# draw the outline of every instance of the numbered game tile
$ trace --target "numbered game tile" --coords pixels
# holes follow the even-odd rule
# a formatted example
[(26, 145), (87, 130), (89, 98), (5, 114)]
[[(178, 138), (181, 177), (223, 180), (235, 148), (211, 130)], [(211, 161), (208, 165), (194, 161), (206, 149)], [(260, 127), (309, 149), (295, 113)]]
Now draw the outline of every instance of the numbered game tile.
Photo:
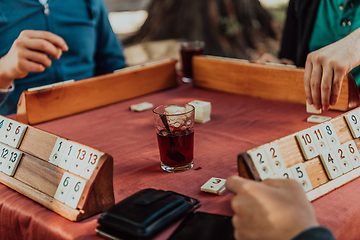
[(66, 198), (65, 203), (67, 205), (75, 209), (76, 209), (79, 201), (82, 195), (86, 182), (84, 179), (75, 176), (74, 180), (70, 186), (70, 189)]
[(326, 139), (329, 145), (329, 148), (332, 149), (336, 148), (339, 144), (340, 146), (340, 142), (334, 128), (332, 123), (331, 122), (328, 122), (321, 124), (322, 129)]
[(307, 160), (311, 159), (319, 155), (316, 145), (314, 141), (313, 136), (310, 131), (310, 129), (306, 129), (297, 134), (296, 133), (296, 138), (299, 144), (303, 154), (304, 158)]
[(67, 140), (62, 138), (57, 138), (57, 140), (50, 155), (49, 159), (49, 163), (51, 163), (55, 165), (59, 165), (58, 164), (65, 150), (67, 142)]
[(69, 170), (72, 160), (75, 159), (76, 156), (75, 156), (77, 152), (80, 145), (79, 145), (76, 143), (71, 141), (67, 141), (65, 149), (58, 163), (58, 166), (66, 170)]
[(65, 201), (71, 189), (71, 186), (73, 186), (73, 183), (76, 177), (76, 176), (68, 172), (64, 172), (64, 173), (60, 182), (57, 189), (56, 194), (55, 192), (54, 198), (63, 203), (65, 203)]
[(5, 150), (9, 148), (5, 145), (1, 143), (0, 144), (0, 171), (2, 172), (4, 167), (5, 167), (6, 162), (7, 164), (6, 157), (9, 152), (9, 150)]
[(4, 173), (10, 176), (13, 176), (15, 173), (22, 156), (22, 152), (21, 152), (18, 150), (13, 149), (9, 148), (9, 153), (7, 157), (6, 155), (6, 162), (4, 167), (3, 170)]
[(340, 166), (338, 161), (336, 155), (333, 150), (330, 150), (326, 152), (321, 154), (320, 153), (320, 158), (323, 164), (323, 166), (326, 172), (329, 179), (334, 179), (342, 175), (343, 173)]
[(11, 131), (13, 123), (8, 119), (4, 118), (2, 118), (0, 122), (1, 130), (0, 140), (1, 142), (7, 144), (8, 146), (11, 141)]
[(330, 148), (326, 139), (326, 137), (323, 132), (321, 125), (317, 125), (315, 126), (310, 128), (310, 131), (314, 140), (314, 141), (319, 152), (319, 153), (324, 152), (328, 150), (330, 150)]
[(201, 191), (212, 193), (217, 195), (221, 195), (226, 189), (225, 187), (226, 179), (224, 179), (212, 177), (211, 179), (207, 181), (204, 185), (201, 186)]
[(272, 143), (264, 146), (265, 151), (270, 162), (270, 164), (274, 174), (275, 174), (281, 171), (282, 170), (286, 169), (286, 167), (282, 157), (279, 149), (276, 143)]
[(353, 167), (356, 168), (360, 166), (360, 154), (358, 150), (357, 146), (354, 141), (355, 140), (351, 140), (343, 144), (344, 147), (347, 153), (347, 154), (351, 160)]
[(349, 157), (345, 148), (342, 144), (335, 149), (334, 150), (336, 156), (340, 166), (343, 173), (346, 173), (352, 170), (353, 168), (353, 166), (350, 157)]
[(86, 158), (83, 167), (80, 172), (80, 176), (85, 178), (88, 179), (90, 178), (98, 163), (100, 159), (103, 155), (104, 154), (100, 152), (93, 149), (89, 149), (88, 158)]
[(80, 175), (81, 170), (84, 166), (86, 163), (86, 161), (89, 157), (90, 149), (87, 147), (83, 145), (78, 144), (78, 146), (77, 150), (74, 155), (74, 157), (71, 161), (71, 163), (69, 167), (69, 171), (77, 175)]
[(267, 157), (264, 149), (263, 148), (259, 148), (253, 151), (249, 151), (248, 153), (253, 161), (256, 168), (258, 172), (261, 179), (263, 180), (267, 178), (270, 178), (274, 173), (270, 165), (270, 162)]
[(278, 178), (283, 179), (295, 179), (295, 177), (292, 172), (290, 168), (287, 168), (283, 170), (278, 173), (277, 172)]
[(359, 138), (360, 136), (360, 128), (359, 117), (356, 111), (352, 111), (345, 115), (344, 116), (344, 117), (347, 123), (351, 133), (354, 139), (355, 138)]
[(290, 168), (294, 176), (294, 179), (301, 183), (303, 187), (305, 192), (307, 192), (313, 189), (313, 188), (303, 163), (300, 163), (295, 165)]
[(25, 125), (21, 123), (14, 121), (13, 122), (13, 126), (11, 130), (10, 136), (8, 144), (13, 147), (16, 148), (18, 148), (20, 145), (23, 139), (25, 133), (27, 129), (27, 125)]

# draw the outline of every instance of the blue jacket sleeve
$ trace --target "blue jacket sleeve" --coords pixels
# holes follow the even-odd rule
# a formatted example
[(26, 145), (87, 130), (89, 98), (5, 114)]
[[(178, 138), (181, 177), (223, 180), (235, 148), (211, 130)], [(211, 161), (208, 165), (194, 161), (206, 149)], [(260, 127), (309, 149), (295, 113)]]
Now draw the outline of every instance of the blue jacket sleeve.
[(302, 232), (294, 238), (291, 240), (336, 240), (332, 234), (329, 230), (323, 227), (315, 227), (306, 230)]
[(119, 40), (113, 31), (108, 18), (108, 13), (103, 1), (101, 0), (95, 6), (99, 5), (99, 9), (94, 11), (100, 16), (94, 16), (98, 19), (97, 26), (97, 32), (98, 36), (97, 49), (95, 57), (96, 64), (95, 75), (99, 75), (113, 72), (114, 70), (122, 68), (126, 66), (121, 44)]

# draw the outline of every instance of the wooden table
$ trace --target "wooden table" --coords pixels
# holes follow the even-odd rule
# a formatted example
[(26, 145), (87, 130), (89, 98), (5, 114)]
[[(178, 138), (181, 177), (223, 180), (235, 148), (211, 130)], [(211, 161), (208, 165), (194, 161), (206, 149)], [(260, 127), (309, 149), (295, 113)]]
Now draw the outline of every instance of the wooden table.
[[(199, 211), (228, 215), (233, 215), (229, 203), (232, 194), (226, 192), (220, 196), (200, 192), (200, 186), (212, 177), (226, 178), (238, 174), (237, 163), (237, 155), (250, 149), (313, 126), (305, 120), (309, 115), (302, 104), (256, 98), (196, 88), (189, 84), (181, 84), (178, 87), (128, 100), (70, 116), (35, 125), (36, 127), (74, 141), (82, 143), (112, 155), (114, 159), (114, 186), (115, 202), (118, 202), (141, 189), (152, 188), (175, 191), (199, 199), (202, 204)], [(183, 173), (166, 173), (160, 169), (159, 156), (152, 114), (150, 110), (143, 112), (133, 112), (129, 110), (130, 105), (147, 101), (157, 105), (168, 103), (189, 102), (193, 100), (204, 100), (212, 103), (212, 113), (210, 122), (195, 125), (195, 145), (194, 168)], [(62, 217), (3, 185), (0, 184), (0, 239), (99, 239), (95, 232), (99, 215), (94, 216), (79, 222), (72, 222)], [(344, 186), (316, 200), (312, 203), (320, 223), (331, 229), (338, 239), (355, 239), (360, 233), (358, 229), (360, 210), (359, 195), (360, 179), (356, 179)], [(178, 222), (158, 235), (154, 239), (166, 239), (176, 227)], [(335, 117), (343, 112), (329, 111), (325, 115)]]

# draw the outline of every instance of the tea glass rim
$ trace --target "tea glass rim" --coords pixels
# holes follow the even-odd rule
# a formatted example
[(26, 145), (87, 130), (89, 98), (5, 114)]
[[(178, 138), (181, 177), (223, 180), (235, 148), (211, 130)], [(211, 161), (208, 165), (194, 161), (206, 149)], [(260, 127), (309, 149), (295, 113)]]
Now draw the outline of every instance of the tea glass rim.
[[(167, 116), (176, 116), (181, 115), (188, 114), (194, 111), (195, 111), (195, 107), (193, 105), (185, 103), (173, 103), (171, 104), (163, 104), (156, 107), (152, 110), (154, 114), (161, 115), (161, 114), (165, 114)], [(161, 113), (156, 112), (157, 109), (161, 107), (164, 107), (165, 108), (169, 106), (179, 106), (177, 105), (190, 106), (192, 109), (188, 111), (184, 111), (183, 113), (174, 113), (170, 114), (166, 113), (165, 112)]]

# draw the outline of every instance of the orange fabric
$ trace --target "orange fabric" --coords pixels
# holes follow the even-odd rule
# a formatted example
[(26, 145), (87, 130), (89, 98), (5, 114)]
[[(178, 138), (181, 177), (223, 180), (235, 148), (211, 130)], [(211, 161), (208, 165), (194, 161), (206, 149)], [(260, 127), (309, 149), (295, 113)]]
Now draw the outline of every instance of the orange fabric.
[[(306, 113), (304, 105), (258, 99), (195, 88), (188, 84), (171, 89), (60, 119), (36, 125), (36, 127), (95, 148), (112, 155), (114, 159), (114, 187), (115, 201), (118, 202), (141, 189), (149, 187), (175, 191), (198, 199), (202, 202), (201, 211), (232, 216), (229, 200), (232, 194), (226, 192), (220, 196), (200, 192), (200, 186), (212, 177), (226, 178), (237, 173), (237, 155), (247, 150), (315, 125), (305, 121), (310, 114)], [(151, 109), (144, 112), (133, 112), (129, 110), (130, 105), (147, 101), (157, 105), (169, 103), (189, 102), (196, 99), (212, 102), (211, 121), (204, 124), (195, 124), (195, 136), (194, 169), (181, 173), (166, 173), (160, 169), (158, 148)], [(99, 239), (95, 233), (98, 215), (76, 223), (70, 221), (45, 208), (29, 199), (0, 184), (0, 239)], [(343, 239), (356, 229), (359, 221), (360, 205), (356, 200), (360, 194), (356, 191), (360, 178), (318, 200), (313, 203), (320, 222), (331, 229), (337, 238)], [(177, 225), (173, 225), (155, 238), (166, 239)], [(326, 112), (328, 116), (337, 116), (341, 112)]]

